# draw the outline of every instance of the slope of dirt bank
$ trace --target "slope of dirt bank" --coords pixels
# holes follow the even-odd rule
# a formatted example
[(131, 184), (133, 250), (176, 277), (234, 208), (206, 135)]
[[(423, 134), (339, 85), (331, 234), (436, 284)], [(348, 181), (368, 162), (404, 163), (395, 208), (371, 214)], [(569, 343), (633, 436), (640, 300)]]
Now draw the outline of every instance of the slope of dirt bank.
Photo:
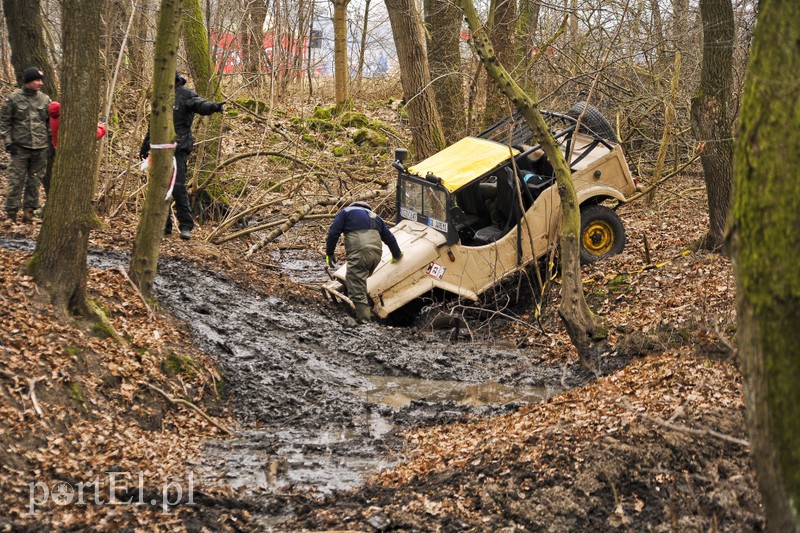
[[(50, 530), (85, 528), (100, 530), (148, 526), (183, 515), (180, 508), (162, 507), (165, 501), (185, 503), (192, 479), (188, 477), (187, 461), (198, 454), (204, 440), (222, 433), (213, 423), (235, 427), (235, 421), (227, 416), (217, 388), (220, 378), (212, 361), (193, 346), (192, 340), (165, 313), (147, 309), (122, 272), (113, 270), (91, 270), (89, 278), (90, 297), (106, 310), (121, 340), (116, 342), (103, 327), (59, 316), (22, 270), (29, 254), (0, 249), (0, 476), (0, 528)], [(161, 391), (169, 396), (194, 403), (215, 418), (205, 418), (190, 410), (167, 402)], [(119, 501), (144, 501), (147, 505), (110, 506), (113, 495)], [(197, 501), (216, 499), (198, 490), (194, 496)], [(174, 492), (178, 486), (184, 491), (182, 499)], [(173, 482), (172, 493), (163, 489)]]

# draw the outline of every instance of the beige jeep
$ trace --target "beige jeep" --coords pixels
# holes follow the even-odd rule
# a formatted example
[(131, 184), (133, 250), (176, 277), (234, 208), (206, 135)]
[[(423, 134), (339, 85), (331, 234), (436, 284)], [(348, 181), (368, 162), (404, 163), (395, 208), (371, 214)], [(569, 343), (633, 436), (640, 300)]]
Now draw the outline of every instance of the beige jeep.
[[(368, 292), (374, 304), (373, 311), (382, 318), (437, 288), (474, 302), (481, 294), (548, 253), (557, 246), (560, 226), (560, 200), (551, 166), (539, 146), (527, 145), (533, 136), (520, 115), (516, 115), (473, 137), (467, 137), (411, 167), (404, 167), (406, 151), (398, 148), (393, 166), (398, 170), (397, 195), (397, 224), (391, 229), (403, 253), (403, 258), (394, 264), (386, 246), (381, 262), (368, 281)], [(570, 166), (581, 213), (581, 260), (586, 263), (619, 253), (625, 245), (625, 229), (619, 217), (607, 204), (620, 205), (638, 189), (611, 127), (595, 108), (589, 106), (577, 134), (575, 117), (582, 111), (582, 104), (577, 104), (568, 114), (544, 113), (564, 153), (571, 154)], [(349, 304), (344, 283), (346, 266), (341, 266), (322, 289), (334, 301), (341, 300)]]

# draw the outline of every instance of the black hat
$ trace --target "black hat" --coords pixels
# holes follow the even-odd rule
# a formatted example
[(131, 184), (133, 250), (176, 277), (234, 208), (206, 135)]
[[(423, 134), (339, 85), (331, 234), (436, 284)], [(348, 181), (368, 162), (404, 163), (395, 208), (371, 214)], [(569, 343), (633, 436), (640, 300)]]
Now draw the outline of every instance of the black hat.
[(186, 84), (186, 80), (185, 78), (181, 76), (180, 72), (176, 70), (175, 75), (175, 81), (177, 86), (184, 85)]
[(23, 71), (22, 75), (23, 83), (26, 84), (32, 81), (43, 79), (43, 72), (37, 67), (28, 67)]
[(370, 205), (366, 202), (362, 201), (355, 201), (350, 204), (350, 207), (359, 207), (368, 210), (372, 210)]

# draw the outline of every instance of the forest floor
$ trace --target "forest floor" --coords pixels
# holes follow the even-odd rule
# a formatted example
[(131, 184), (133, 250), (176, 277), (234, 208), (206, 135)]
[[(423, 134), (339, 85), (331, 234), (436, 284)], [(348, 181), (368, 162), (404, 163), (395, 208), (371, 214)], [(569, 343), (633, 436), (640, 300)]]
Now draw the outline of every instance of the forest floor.
[[(583, 268), (587, 301), (609, 326), (609, 350), (599, 358), (597, 375), (582, 366), (557, 315), (559, 284), (550, 283), (544, 293), (541, 317), (534, 317), (529, 293), (504, 301), (517, 285), (485, 305), (498, 312), (468, 315), (471, 337), (424, 327), (397, 327), (377, 322), (359, 328), (345, 312), (322, 299), (322, 242), (327, 221), (304, 223), (248, 260), (241, 260), (246, 245), (235, 241), (219, 247), (203, 241), (212, 225), (199, 226), (190, 242), (166, 236), (162, 249), (155, 306), (142, 300), (124, 273), (136, 228), (133, 216), (119, 215), (90, 236), (89, 294), (107, 313), (114, 330), (58, 315), (25, 272), (40, 224), (0, 227), (0, 509), (3, 529), (117, 529), (213, 531), (642, 531), (734, 531), (763, 529), (764, 517), (747, 446), (741, 380), (735, 361), (734, 279), (728, 258), (689, 250), (706, 228), (704, 187), (701, 178), (684, 175), (668, 180), (649, 203), (642, 200), (620, 208), (629, 239), (623, 254)], [(651, 260), (644, 262), (646, 238)]]

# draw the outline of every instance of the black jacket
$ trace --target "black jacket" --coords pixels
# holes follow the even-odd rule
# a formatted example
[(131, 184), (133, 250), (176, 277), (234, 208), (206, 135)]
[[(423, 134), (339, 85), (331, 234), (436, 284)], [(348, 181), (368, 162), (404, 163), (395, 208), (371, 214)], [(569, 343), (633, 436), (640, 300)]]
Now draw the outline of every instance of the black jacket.
[[(195, 114), (207, 116), (222, 110), (222, 105), (204, 99), (183, 84), (178, 82), (175, 87), (175, 99), (173, 107), (173, 119), (176, 136), (176, 152), (181, 152), (191, 153), (194, 141), (192, 133), (192, 125)], [(141, 158), (146, 158), (150, 147), (149, 127), (140, 151)]]

